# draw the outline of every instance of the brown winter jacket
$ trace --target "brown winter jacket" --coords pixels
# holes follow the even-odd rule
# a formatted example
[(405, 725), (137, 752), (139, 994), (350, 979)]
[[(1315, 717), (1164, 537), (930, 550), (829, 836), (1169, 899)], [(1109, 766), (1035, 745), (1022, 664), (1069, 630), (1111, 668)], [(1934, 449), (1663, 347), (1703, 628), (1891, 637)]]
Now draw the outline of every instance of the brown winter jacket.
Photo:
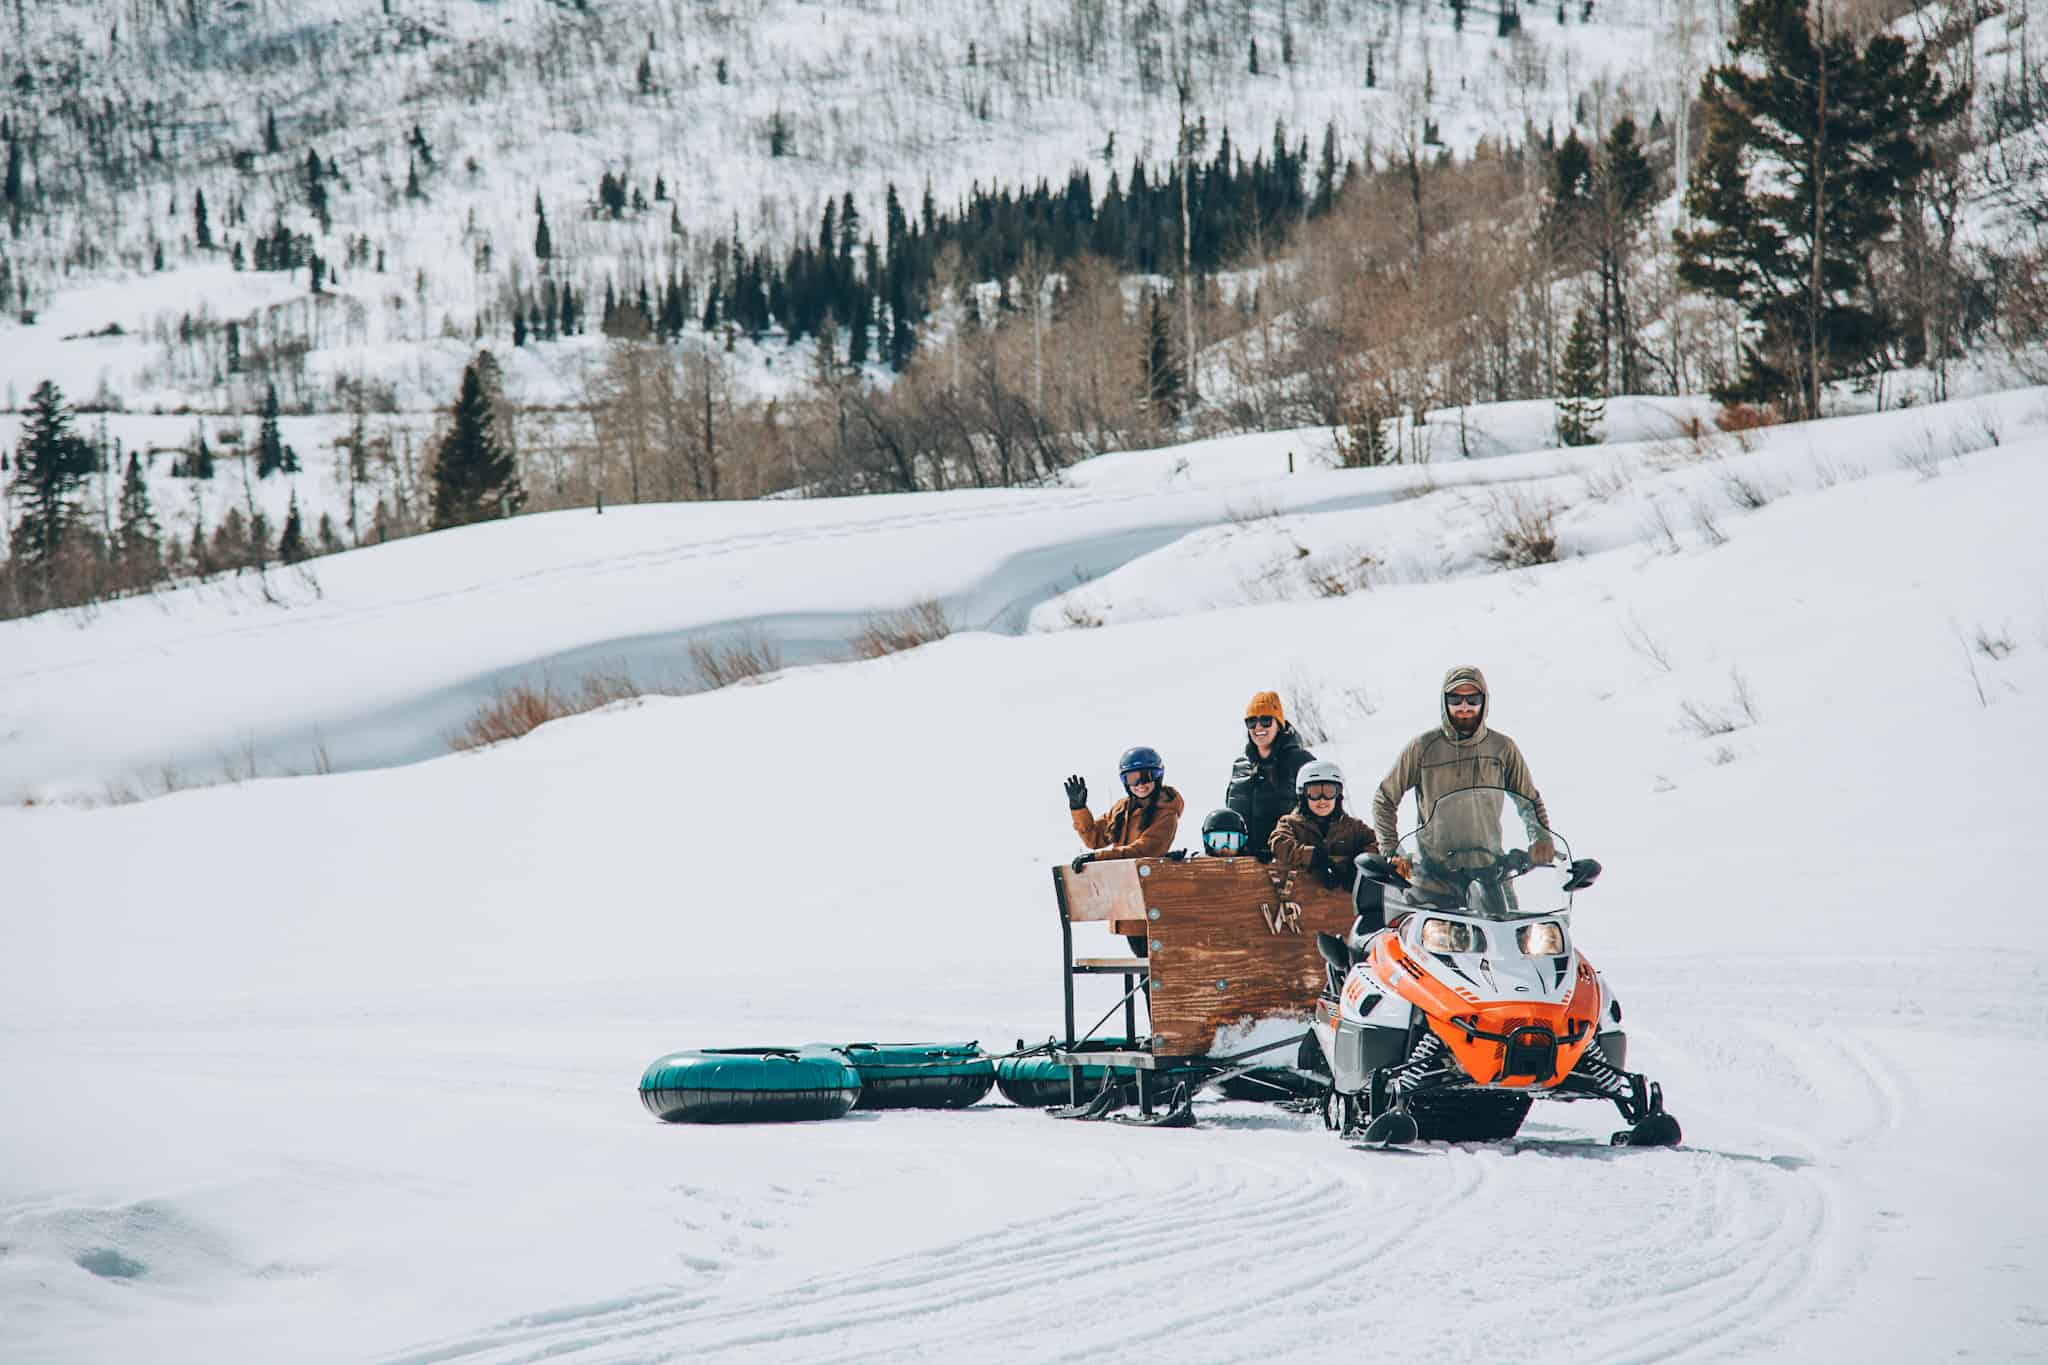
[(1316, 851), (1321, 850), (1333, 866), (1348, 867), (1359, 853), (1377, 851), (1378, 845), (1373, 831), (1362, 820), (1341, 811), (1341, 806), (1326, 823), (1300, 810), (1284, 815), (1277, 824), (1269, 841), (1275, 867), (1302, 868), (1312, 864)]
[[(1528, 799), (1544, 828), (1551, 822), (1522, 753), (1510, 738), (1486, 726), (1492, 696), (1479, 669), (1462, 667), (1449, 670), (1439, 691), (1441, 726), (1416, 738), (1406, 746), (1375, 793), (1373, 807), (1374, 825), (1381, 849), (1392, 850), (1396, 843), (1399, 806), (1409, 791), (1417, 791), (1420, 819), (1426, 822), (1437, 801), (1449, 793), (1473, 787), (1499, 787)], [(1471, 736), (1461, 735), (1452, 724), (1441, 696), (1462, 682), (1471, 682), (1485, 694), (1477, 727)]]
[(1096, 850), (1097, 860), (1113, 860), (1163, 856), (1172, 848), (1177, 832), (1178, 822), (1185, 809), (1184, 798), (1174, 789), (1164, 785), (1142, 806), (1127, 795), (1119, 799), (1098, 822), (1086, 809), (1071, 811), (1074, 828), (1088, 849)]

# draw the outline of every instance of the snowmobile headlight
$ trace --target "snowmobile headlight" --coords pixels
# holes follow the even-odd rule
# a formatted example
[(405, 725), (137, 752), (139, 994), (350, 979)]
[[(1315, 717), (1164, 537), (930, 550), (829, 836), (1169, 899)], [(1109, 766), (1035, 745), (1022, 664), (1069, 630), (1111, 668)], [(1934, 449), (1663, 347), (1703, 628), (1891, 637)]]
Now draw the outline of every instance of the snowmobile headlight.
[(1421, 946), (1426, 950), (1434, 952), (1463, 953), (1485, 951), (1484, 935), (1475, 927), (1467, 923), (1432, 917), (1424, 921), (1421, 930)]
[(1564, 939), (1560, 925), (1555, 922), (1547, 921), (1523, 926), (1518, 933), (1519, 946), (1523, 954), (1530, 957), (1562, 955), (1565, 951)]

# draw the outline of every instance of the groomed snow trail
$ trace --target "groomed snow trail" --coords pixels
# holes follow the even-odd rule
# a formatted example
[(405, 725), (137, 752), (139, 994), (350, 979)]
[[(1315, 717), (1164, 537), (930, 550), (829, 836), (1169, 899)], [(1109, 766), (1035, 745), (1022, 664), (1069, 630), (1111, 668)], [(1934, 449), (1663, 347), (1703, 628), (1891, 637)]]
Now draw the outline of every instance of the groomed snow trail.
[[(786, 1254), (732, 1273), (679, 1273), (677, 1285), (564, 1304), (386, 1358), (386, 1364), (579, 1362), (951, 1360), (979, 1352), (1007, 1360), (1194, 1359), (1214, 1363), (1309, 1358), (1331, 1340), (1363, 1342), (1396, 1359), (1614, 1362), (1793, 1358), (1785, 1343), (1831, 1316), (1879, 1266), (1900, 1186), (1921, 1178), (1917, 1057), (1852, 1009), (1815, 1024), (1674, 1010), (1661, 999), (1635, 1037), (1636, 1061), (1666, 1081), (1689, 1138), (1676, 1152), (1613, 1149), (1608, 1106), (1538, 1104), (1517, 1141), (1380, 1151), (1344, 1144), (1314, 1119), (1255, 1104), (1202, 1100), (1197, 1131), (1154, 1131), (1062, 1122), (1008, 1108), (863, 1116), (857, 1151), (821, 1152), (802, 1130), (760, 1131), (753, 1140), (770, 1171), (787, 1161), (808, 1183), (806, 1218), (786, 1230)], [(859, 1192), (871, 1180), (896, 1193), (902, 1180), (945, 1198), (977, 1185), (1008, 1217), (977, 1203), (910, 1249), (868, 1257), (840, 1249), (821, 1270), (805, 1249), (805, 1226), (874, 1214)], [(1918, 1316), (1866, 1325), (1872, 1359), (1914, 1359), (1938, 1334)], [(677, 1128), (653, 1133), (682, 1170), (720, 1164), (721, 1138)], [(1807, 977), (1766, 961), (1740, 962), (1746, 989), (1789, 994)], [(769, 1189), (717, 1184), (719, 1200), (750, 1207), (769, 1196)], [(2011, 1320), (1962, 1331), (1963, 1340), (2008, 1331)], [(865, 1160), (887, 1150), (892, 1171), (872, 1173)], [(2042, 1207), (2032, 1195), (2009, 1218)], [(2048, 1061), (2037, 1038), (2025, 1052)]]

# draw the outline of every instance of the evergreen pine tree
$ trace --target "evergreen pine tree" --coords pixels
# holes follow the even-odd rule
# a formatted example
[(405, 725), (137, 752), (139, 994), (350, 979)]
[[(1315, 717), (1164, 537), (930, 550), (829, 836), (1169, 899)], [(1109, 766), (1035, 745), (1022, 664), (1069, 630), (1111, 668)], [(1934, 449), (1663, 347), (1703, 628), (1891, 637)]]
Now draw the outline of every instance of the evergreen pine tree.
[(161, 529), (153, 513), (146, 482), (137, 455), (129, 455), (120, 496), (115, 551), (118, 581), (126, 590), (134, 591), (149, 587), (163, 576)]
[(441, 529), (515, 514), (525, 501), (513, 457), (500, 440), (481, 362), (466, 367), (452, 416), (452, 427), (435, 456), (432, 529)]
[(857, 298), (848, 336), (848, 363), (856, 368), (866, 363), (869, 352), (869, 335), (873, 320), (871, 292), (863, 287), (858, 290)]
[(285, 451), (279, 429), (279, 405), (274, 383), (267, 385), (265, 402), (262, 408), (257, 449), (257, 478), (262, 479), (285, 468)]
[(195, 191), (193, 209), (195, 244), (200, 250), (209, 250), (214, 246), (208, 215), (206, 202), (202, 191)]
[(22, 510), (11, 535), (12, 558), (34, 575), (43, 605), (56, 603), (60, 565), (82, 530), (73, 496), (96, 467), (96, 455), (90, 444), (72, 430), (72, 413), (56, 384), (45, 379), (31, 395), (16, 456), (11, 491)]
[[(239, 373), (241, 368), (240, 331), (238, 322), (231, 320), (225, 325), (225, 365), (227, 373), (231, 375)], [(239, 244), (236, 249), (239, 253)]]
[(1701, 89), (1707, 114), (1705, 151), (1687, 194), (1698, 228), (1678, 234), (1680, 278), (1694, 288), (1737, 303), (1750, 324), (1742, 379), (1722, 396), (1757, 401), (1793, 397), (1803, 415), (1816, 416), (1825, 381), (1860, 366), (1890, 342), (1894, 327), (1871, 294), (1870, 255), (1896, 224), (1899, 205), (1930, 164), (1929, 137), (1964, 109), (1969, 91), (1948, 88), (1922, 49), (1881, 30), (1858, 51), (1850, 37), (1825, 30), (1826, 7), (1809, 16), (1806, 0), (1745, 0), (1738, 13), (1730, 62), (1709, 72)]
[(1169, 319), (1161, 296), (1155, 292), (1151, 297), (1148, 313), (1144, 379), (1148, 408), (1157, 421), (1176, 416), (1185, 386), (1183, 377), (1175, 359)]
[(1329, 212), (1334, 203), (1338, 175), (1337, 138), (1333, 120), (1326, 124), (1317, 174), (1316, 187), (1310, 210), (1311, 214), (1319, 215)]
[[(295, 564), (310, 556), (305, 540), (299, 503), (294, 489), (290, 498), (287, 517), (279, 540), (277, 553), (280, 561), (288, 565)], [(330, 523), (327, 528), (331, 537), (332, 529)]]
[(1556, 401), (1557, 429), (1560, 441), (1567, 446), (1582, 446), (1596, 443), (1599, 439), (1598, 426), (1605, 417), (1601, 381), (1602, 360), (1593, 322), (1587, 309), (1581, 308), (1575, 316), (1560, 368), (1560, 395)]
[(281, 151), (281, 143), (278, 133), (274, 111), (269, 111), (266, 115), (264, 134), (264, 149), (266, 153), (275, 154)]
[(0, 181), (0, 197), (17, 217), (23, 205), (23, 160), (19, 140), (10, 137), (7, 141), (7, 149), (4, 181)]
[(552, 251), (551, 236), (544, 211), (540, 210), (537, 203), (537, 225), (534, 242), (535, 259), (545, 262), (551, 259)]
[(205, 438), (203, 424), (195, 430), (195, 443), (181, 471), (189, 478), (211, 480), (214, 476), (215, 470), (213, 456)]

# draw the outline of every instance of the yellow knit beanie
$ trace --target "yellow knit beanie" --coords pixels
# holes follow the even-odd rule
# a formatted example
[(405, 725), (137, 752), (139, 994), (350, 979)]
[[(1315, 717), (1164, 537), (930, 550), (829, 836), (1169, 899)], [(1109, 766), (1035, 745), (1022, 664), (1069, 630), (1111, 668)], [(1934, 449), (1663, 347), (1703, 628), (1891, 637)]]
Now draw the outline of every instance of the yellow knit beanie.
[(1262, 691), (1255, 694), (1247, 706), (1245, 716), (1247, 720), (1258, 717), (1270, 717), (1279, 725), (1286, 724), (1284, 712), (1279, 695), (1272, 691)]

